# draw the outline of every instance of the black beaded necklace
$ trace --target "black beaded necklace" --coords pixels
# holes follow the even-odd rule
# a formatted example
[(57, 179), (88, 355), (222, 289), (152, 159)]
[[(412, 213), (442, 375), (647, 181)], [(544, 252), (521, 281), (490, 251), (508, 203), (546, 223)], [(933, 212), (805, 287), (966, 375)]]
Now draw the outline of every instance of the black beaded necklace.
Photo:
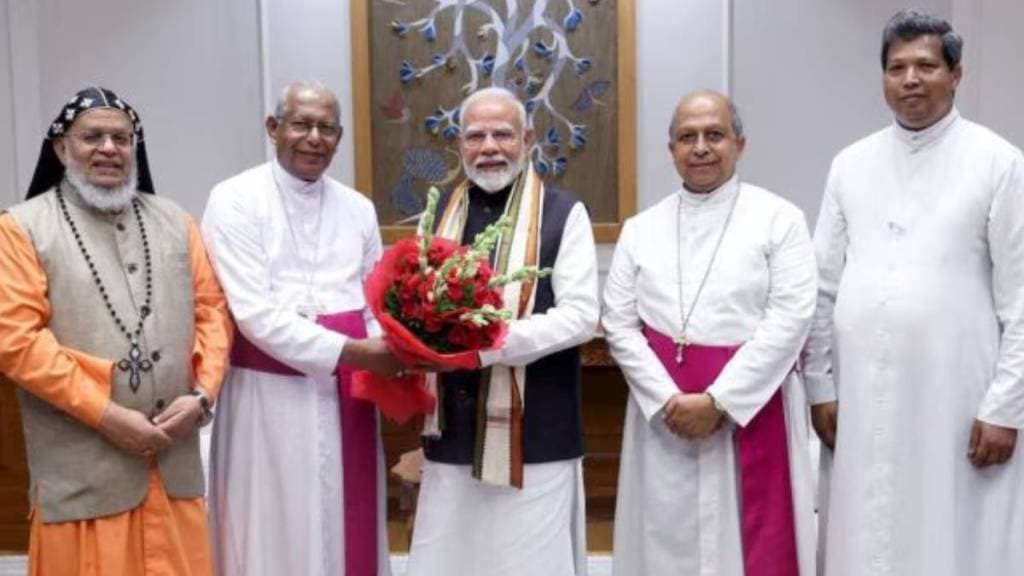
[(131, 203), (137, 221), (143, 245), (145, 274), (145, 284), (146, 294), (144, 303), (140, 309), (139, 317), (133, 331), (129, 331), (116, 312), (90, 255), (85, 246), (80, 233), (68, 210), (62, 191), (58, 187), (56, 193), (62, 214), (69, 226), (88, 267), (109, 314), (122, 334), (129, 340), (130, 345), (127, 358), (120, 360), (116, 365), (121, 371), (130, 372), (129, 385), (133, 393), (136, 393), (141, 384), (141, 372), (149, 372), (152, 368), (152, 363), (142, 355), (139, 339), (145, 319), (151, 311), (152, 293), (152, 266), (147, 234), (141, 214), (139, 200), (133, 199)]

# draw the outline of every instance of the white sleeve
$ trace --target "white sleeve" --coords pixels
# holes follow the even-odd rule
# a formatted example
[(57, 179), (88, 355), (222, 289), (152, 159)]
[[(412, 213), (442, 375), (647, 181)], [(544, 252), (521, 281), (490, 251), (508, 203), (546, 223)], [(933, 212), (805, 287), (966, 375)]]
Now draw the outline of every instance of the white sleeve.
[(769, 249), (767, 255), (770, 281), (764, 314), (752, 337), (744, 343), (724, 368), (708, 390), (732, 419), (741, 426), (748, 424), (771, 398), (787, 375), (793, 368), (803, 346), (815, 310), (816, 274), (814, 254), (810, 238), (802, 212), (794, 209), (781, 211), (773, 218)]
[(240, 332), (262, 351), (292, 368), (313, 377), (328, 377), (336, 368), (346, 337), (322, 327), (293, 310), (273, 304), (267, 297), (270, 291), (269, 262), (263, 246), (262, 231), (265, 224), (259, 216), (259, 209), (251, 191), (235, 189), (225, 183), (212, 190), (202, 221), (202, 232), (213, 265), (228, 300), (228, 304)]
[(649, 345), (642, 331), (643, 324), (639, 316), (637, 304), (639, 266), (637, 262), (634, 230), (636, 223), (632, 218), (624, 224), (614, 252), (613, 260), (605, 281), (602, 324), (611, 354), (622, 372), (641, 411), (647, 420), (651, 420), (679, 390)]
[(487, 366), (497, 363), (514, 366), (523, 366), (555, 352), (587, 342), (595, 335), (599, 317), (596, 251), (590, 220), (583, 203), (577, 203), (568, 215), (554, 265), (551, 280), (554, 296), (554, 306), (543, 313), (510, 322), (504, 345), (500, 349), (480, 352), (481, 366)]
[(833, 313), (840, 281), (844, 271), (849, 240), (846, 220), (837, 197), (836, 169), (834, 164), (829, 175), (814, 235), (815, 254), (818, 268), (818, 297), (813, 321), (803, 354), (803, 366), (806, 395), (810, 406), (838, 400), (833, 372)]
[(1024, 216), (1024, 159), (1019, 152), (997, 177), (996, 188), (988, 217), (988, 238), (992, 269), (993, 300), (1001, 331), (1000, 345), (994, 377), (980, 406), (978, 418), (988, 423), (1016, 429), (1024, 429)]
[[(379, 228), (374, 210), (371, 206), (367, 218), (372, 222), (368, 223), (363, 248), (361, 275), (364, 282), (382, 256), (382, 243)], [(366, 323), (368, 336), (373, 337), (379, 337), (382, 333), (380, 326), (369, 307), (367, 306), (364, 312), (364, 318)]]

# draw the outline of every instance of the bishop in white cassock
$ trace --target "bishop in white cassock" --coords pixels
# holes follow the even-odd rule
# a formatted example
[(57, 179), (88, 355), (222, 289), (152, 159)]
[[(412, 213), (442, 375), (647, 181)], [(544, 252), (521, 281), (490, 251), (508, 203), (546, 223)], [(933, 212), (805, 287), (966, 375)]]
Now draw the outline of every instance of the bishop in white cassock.
[(399, 368), (379, 339), (356, 339), (379, 331), (364, 303), (362, 283), (382, 251), (373, 205), (364, 196), (323, 175), (341, 137), (336, 97), (317, 83), (295, 83), (287, 88), (266, 127), (277, 148), (276, 159), (218, 184), (212, 191), (202, 223), (204, 237), (238, 327), (231, 368), (219, 403), (212, 444), (210, 511), (216, 565), (219, 576), (341, 575), (366, 576), (389, 574), (383, 464), (375, 409), (347, 396), (348, 366), (363, 367), (388, 375)]
[(939, 576), (1024, 575), (1024, 459), (1013, 453), (1018, 430), (1024, 423), (1024, 158), (1019, 150), (986, 128), (962, 118), (952, 104), (961, 75), (961, 41), (946, 22), (915, 12), (902, 12), (889, 21), (883, 40), (884, 91), (896, 123), (843, 149), (832, 164), (815, 233), (820, 289), (818, 311), (807, 349), (808, 392), (816, 428), (825, 443), (835, 448), (821, 537), (825, 574), (832, 576), (917, 575)]
[[(813, 252), (802, 212), (789, 202), (761, 188), (740, 181), (734, 169), (745, 142), (736, 108), (720, 94), (700, 91), (683, 99), (673, 116), (670, 147), (684, 187), (625, 223), (605, 285), (603, 325), (612, 354), (630, 386), (625, 425), (614, 535), (614, 575), (673, 576), (683, 574), (715, 576), (812, 575), (814, 558), (813, 504), (804, 389), (795, 364), (813, 314), (816, 289)], [(713, 370), (706, 371), (708, 358), (722, 354)]]

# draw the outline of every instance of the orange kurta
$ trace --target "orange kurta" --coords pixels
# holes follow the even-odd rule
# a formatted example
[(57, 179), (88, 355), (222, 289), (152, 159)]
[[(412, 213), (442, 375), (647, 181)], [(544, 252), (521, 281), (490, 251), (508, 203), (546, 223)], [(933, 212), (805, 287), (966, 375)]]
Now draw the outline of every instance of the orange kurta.
[(212, 564), (206, 518), (206, 507), (202, 498), (183, 500), (169, 500), (154, 466), (149, 474), (149, 492), (141, 505), (128, 512), (100, 519), (44, 525), (37, 512), (33, 514), (30, 532), (29, 576), (128, 576), (135, 575), (158, 576), (212, 576)]
[[(29, 572), (33, 575), (84, 575), (133, 574), (204, 575), (212, 573), (203, 498), (181, 500), (168, 498), (155, 467), (151, 470), (149, 494), (140, 506), (122, 514), (83, 521), (49, 524), (34, 510), (30, 538)], [(29, 239), (9, 214), (0, 215), (0, 371), (21, 387), (90, 426), (97, 427), (110, 400), (113, 362), (62, 346), (47, 327), (51, 311), (46, 297), (47, 279)], [(188, 238), (195, 304), (195, 339), (192, 355), (194, 381), (215, 398), (224, 377), (232, 332), (226, 301), (210, 265), (196, 225), (190, 220)]]

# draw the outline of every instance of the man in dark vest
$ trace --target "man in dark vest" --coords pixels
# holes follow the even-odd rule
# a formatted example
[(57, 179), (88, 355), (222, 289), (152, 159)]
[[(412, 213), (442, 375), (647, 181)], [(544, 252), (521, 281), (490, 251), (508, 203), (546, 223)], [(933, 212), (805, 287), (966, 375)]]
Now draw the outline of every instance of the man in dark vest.
[(552, 268), (552, 276), (506, 287), (502, 298), (514, 317), (502, 348), (480, 353), (480, 370), (443, 373), (438, 376), (438, 414), (426, 419), (424, 447), (426, 457), (409, 566), (410, 576), (474, 575), (487, 576), (534, 574), (573, 576), (585, 564), (579, 345), (593, 337), (599, 317), (596, 256), (589, 217), (583, 204), (567, 194), (546, 187), (527, 161), (534, 138), (524, 107), (508, 90), (490, 87), (470, 95), (461, 106), (460, 152), (467, 181), (442, 199), (437, 234), (467, 244), (487, 226), (507, 214), (513, 225), (496, 246), (492, 263), (499, 273), (529, 265)]
[(173, 202), (154, 196), (139, 116), (109, 89), (89, 88), (78, 92), (62, 109), (48, 131), (26, 200), (0, 215), (0, 374), (17, 384), (31, 479), (30, 574), (46, 575), (103, 574), (212, 574), (198, 428), (211, 417), (210, 408), (224, 377), (232, 330), (225, 299), (211, 268), (195, 221)]

